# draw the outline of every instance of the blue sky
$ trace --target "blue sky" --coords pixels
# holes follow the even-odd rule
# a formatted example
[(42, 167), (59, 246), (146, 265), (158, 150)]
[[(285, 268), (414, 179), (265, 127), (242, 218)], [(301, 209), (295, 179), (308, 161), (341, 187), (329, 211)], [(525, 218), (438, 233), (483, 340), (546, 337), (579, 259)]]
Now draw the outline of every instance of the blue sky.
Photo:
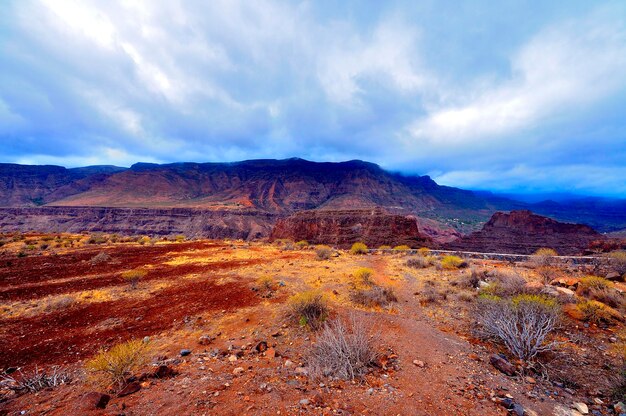
[(138, 161), (231, 161), (245, 159), (299, 157), (321, 161), (365, 159), (392, 170), (431, 175), (439, 183), (473, 189), (522, 192), (562, 192), (626, 197), (626, 2), (578, 1), (549, 2), (491, 1), (282, 1), (262, 0), (169, 1), (3, 0), (0, 16), (0, 162), (79, 166), (93, 164), (129, 165)]

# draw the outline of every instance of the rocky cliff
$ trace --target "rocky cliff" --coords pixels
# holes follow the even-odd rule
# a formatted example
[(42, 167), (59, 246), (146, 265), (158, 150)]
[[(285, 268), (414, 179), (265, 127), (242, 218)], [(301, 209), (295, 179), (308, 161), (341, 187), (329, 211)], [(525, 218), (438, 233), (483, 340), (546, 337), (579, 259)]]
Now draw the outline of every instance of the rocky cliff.
[(275, 221), (275, 216), (271, 214), (247, 210), (234, 211), (181, 208), (165, 208), (161, 209), (139, 208), (62, 207), (24, 207), (20, 208), (0, 208), (0, 232), (18, 231), (75, 232), (97, 232), (116, 233), (124, 235), (160, 235), (183, 234), (188, 237), (246, 239), (256, 239), (268, 236)]
[(482, 229), (465, 236), (446, 245), (447, 249), (470, 251), (502, 253), (532, 254), (538, 249), (543, 247), (552, 248), (562, 255), (574, 255), (583, 253), (592, 241), (601, 239), (604, 237), (589, 226), (578, 224), (562, 223), (550, 218), (534, 214), (526, 210), (521, 210), (508, 213), (500, 212), (495, 213)]
[(378, 247), (382, 245), (406, 245), (417, 248), (433, 243), (430, 239), (420, 233), (416, 219), (409, 216), (390, 214), (380, 209), (371, 210), (344, 210), (340, 211), (324, 210), (307, 211), (299, 212), (286, 218), (278, 220), (272, 231), (270, 239), (276, 239), (287, 238), (295, 241), (304, 240), (314, 244), (328, 244), (340, 247), (348, 247), (355, 242), (362, 241), (370, 247)]

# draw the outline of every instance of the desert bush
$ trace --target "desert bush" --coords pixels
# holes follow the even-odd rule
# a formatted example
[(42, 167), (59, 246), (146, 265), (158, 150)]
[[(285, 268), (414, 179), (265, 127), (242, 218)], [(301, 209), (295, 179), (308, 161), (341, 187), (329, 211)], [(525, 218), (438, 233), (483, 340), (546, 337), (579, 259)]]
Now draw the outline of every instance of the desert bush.
[(555, 262), (555, 257), (559, 255), (554, 249), (548, 248), (539, 248), (534, 254), (530, 256), (530, 263), (535, 267), (540, 267), (553, 266)]
[(150, 350), (149, 344), (141, 340), (130, 340), (123, 343), (117, 344), (107, 351), (103, 349), (91, 359), (86, 362), (85, 366), (89, 376), (94, 381), (105, 386), (111, 384), (118, 389), (124, 387), (127, 379), (147, 364)]
[(523, 361), (530, 360), (540, 353), (554, 348), (555, 343), (547, 341), (548, 336), (557, 326), (560, 316), (560, 309), (555, 300), (539, 295), (522, 294), (509, 299), (503, 299), (496, 297), (480, 296), (477, 307), (473, 310), (480, 327), (481, 335), (501, 341), (514, 356)]
[(469, 271), (462, 274), (456, 279), (449, 283), (453, 286), (457, 286), (468, 289), (473, 289), (478, 288), (480, 282), (485, 276), (484, 271), (476, 268), (472, 267)]
[(303, 240), (299, 241), (294, 245), (299, 249), (303, 249), (309, 246), (309, 243), (307, 241)]
[(356, 255), (368, 254), (368, 248), (364, 243), (360, 242), (355, 242), (352, 246), (350, 250), (350, 253)]
[(100, 253), (96, 255), (90, 259), (90, 264), (95, 265), (103, 263), (107, 263), (111, 260), (111, 256), (104, 252), (100, 252)]
[(441, 261), (441, 267), (445, 269), (452, 270), (454, 270), (460, 268), (467, 267), (467, 262), (461, 258), (457, 256), (451, 255), (446, 255)]
[(141, 279), (147, 275), (147, 271), (142, 269), (134, 269), (132, 270), (126, 271), (121, 274), (121, 277), (130, 284), (131, 288), (135, 289)]
[(609, 253), (609, 257), (611, 260), (611, 266), (615, 271), (621, 275), (626, 274), (626, 251), (622, 250), (617, 250)]
[(255, 285), (255, 289), (259, 292), (262, 297), (268, 298), (273, 296), (274, 291), (276, 288), (276, 283), (272, 276), (264, 275), (257, 278)]
[(544, 283), (549, 283), (553, 280), (558, 277), (559, 272), (557, 268), (550, 266), (540, 266), (535, 268), (535, 271), (539, 276)]
[(584, 296), (590, 299), (599, 301), (614, 308), (618, 308), (622, 306), (624, 302), (623, 295), (614, 289), (614, 284), (610, 281), (601, 277), (595, 276), (586, 276), (581, 278), (578, 287), (577, 291), (579, 295)]
[(91, 234), (87, 241), (87, 244), (104, 244), (107, 242), (107, 238), (101, 234)]
[(0, 375), (0, 381), (7, 381), (10, 389), (18, 393), (22, 393), (27, 392), (32, 393), (57, 387), (61, 385), (68, 384), (73, 380), (70, 374), (62, 370), (58, 366), (54, 366), (47, 370), (41, 370), (37, 366), (33, 372), (24, 373), (21, 369), (17, 370), (17, 377), (12, 375)]
[(44, 305), (44, 309), (46, 312), (50, 312), (67, 309), (72, 306), (76, 303), (76, 299), (74, 297), (67, 295), (63, 295), (61, 296), (51, 297), (45, 300)]
[(309, 352), (308, 363), (311, 373), (315, 377), (336, 377), (349, 380), (361, 377), (367, 373), (369, 367), (373, 365), (377, 357), (377, 346), (369, 334), (371, 327), (362, 319), (351, 316), (347, 323), (337, 319), (326, 325), (319, 334), (315, 343)]
[(178, 242), (184, 242), (186, 239), (187, 238), (183, 235), (176, 235), (175, 237), (175, 241)]
[(599, 324), (603, 322), (608, 322), (612, 319), (612, 315), (607, 306), (601, 302), (594, 300), (583, 300), (576, 305), (578, 309), (582, 314), (582, 319), (585, 321), (596, 324)]
[(509, 297), (528, 292), (525, 279), (513, 271), (503, 270), (494, 270), (488, 272), (487, 275), (489, 285), (481, 290), (481, 292), (501, 297)]
[(407, 245), (398, 245), (393, 248), (394, 251), (405, 251), (412, 250), (410, 249), (412, 248)]
[(406, 265), (409, 267), (420, 269), (421, 268), (427, 268), (433, 265), (433, 258), (429, 256), (412, 256), (407, 260)]
[(429, 285), (419, 293), (420, 297), (419, 301), (422, 306), (425, 306), (431, 304), (438, 304), (439, 302), (447, 299), (447, 293), (441, 291), (433, 285)]
[(356, 289), (350, 293), (350, 297), (353, 302), (360, 305), (368, 307), (385, 307), (398, 301), (394, 291), (391, 287), (386, 287), (375, 285), (373, 287), (366, 289)]
[(364, 267), (356, 270), (353, 274), (355, 286), (371, 286), (373, 283), (372, 278), (373, 274), (373, 270), (369, 268), (364, 268)]
[(331, 258), (332, 254), (332, 249), (329, 247), (325, 245), (318, 245), (315, 250), (316, 256), (318, 260), (327, 260)]
[(417, 250), (417, 252), (418, 254), (424, 257), (429, 256), (430, 254), (430, 249), (426, 247), (422, 247)]
[(382, 250), (391, 250), (392, 248), (391, 246), (387, 245), (382, 245), (377, 249)]
[(289, 314), (291, 318), (297, 320), (301, 326), (306, 326), (314, 330), (318, 329), (328, 317), (330, 310), (327, 302), (324, 296), (321, 292), (312, 290), (299, 293), (291, 297), (288, 302), (290, 310)]

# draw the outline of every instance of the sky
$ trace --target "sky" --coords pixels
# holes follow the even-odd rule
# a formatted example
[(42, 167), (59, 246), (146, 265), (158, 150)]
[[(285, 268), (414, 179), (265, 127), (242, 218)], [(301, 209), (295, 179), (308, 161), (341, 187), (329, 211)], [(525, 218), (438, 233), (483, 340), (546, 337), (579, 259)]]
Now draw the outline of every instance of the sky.
[(558, 192), (626, 198), (626, 1), (457, 1), (435, 0), (380, 1), (168, 0), (139, 1), (2, 0), (0, 16), (0, 162), (61, 165), (69, 167), (102, 164), (129, 166), (136, 162), (221, 162), (260, 158), (298, 157), (318, 161), (367, 160), (393, 171), (431, 175), (439, 184), (500, 192)]

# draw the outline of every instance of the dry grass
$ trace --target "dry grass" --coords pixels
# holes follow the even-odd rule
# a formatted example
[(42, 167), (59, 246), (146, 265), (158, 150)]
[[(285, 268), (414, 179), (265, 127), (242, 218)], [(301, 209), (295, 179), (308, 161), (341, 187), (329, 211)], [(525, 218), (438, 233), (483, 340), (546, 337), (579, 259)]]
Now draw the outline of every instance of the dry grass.
[(127, 379), (138, 371), (149, 362), (150, 346), (141, 340), (131, 340), (114, 346), (108, 351), (102, 350), (95, 356), (86, 362), (85, 367), (91, 380), (101, 385), (105, 386), (112, 385), (116, 388), (122, 388), (125, 384)]
[(347, 322), (336, 320), (326, 325), (319, 334), (315, 343), (309, 352), (308, 364), (310, 368), (311, 375), (315, 377), (336, 377), (350, 380), (364, 376), (377, 358), (377, 346), (369, 335), (371, 327), (367, 322), (352, 315)]

